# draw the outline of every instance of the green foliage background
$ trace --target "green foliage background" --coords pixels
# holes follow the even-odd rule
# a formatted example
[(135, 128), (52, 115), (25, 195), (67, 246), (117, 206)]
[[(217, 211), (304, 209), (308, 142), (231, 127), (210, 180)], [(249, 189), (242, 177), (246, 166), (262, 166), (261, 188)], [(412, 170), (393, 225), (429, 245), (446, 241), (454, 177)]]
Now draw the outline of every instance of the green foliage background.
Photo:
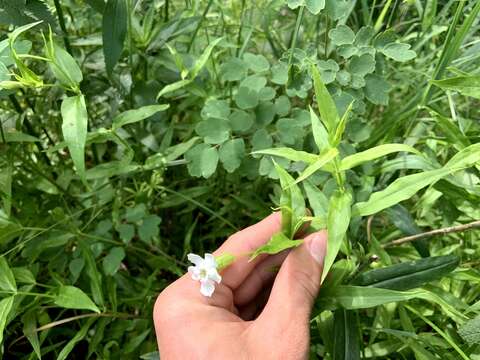
[[(5, 358), (158, 359), (151, 314), (156, 295), (186, 270), (186, 254), (210, 252), (232, 233), (266, 216), (274, 207), (299, 204), (304, 197), (313, 214), (312, 229), (328, 227), (335, 261), (312, 315), (311, 357), (331, 359), (480, 359), (479, 230), (452, 233), (389, 247), (392, 240), (434, 229), (470, 223), (480, 219), (479, 136), (480, 62), (479, 1), (257, 0), (204, 1), (186, 0), (0, 0), (0, 353)], [(286, 185), (329, 149), (336, 162), (322, 165), (292, 189)], [(321, 128), (330, 139), (322, 145)], [(398, 147), (377, 147), (384, 144), (402, 144)], [(314, 83), (315, 68), (321, 76)]]

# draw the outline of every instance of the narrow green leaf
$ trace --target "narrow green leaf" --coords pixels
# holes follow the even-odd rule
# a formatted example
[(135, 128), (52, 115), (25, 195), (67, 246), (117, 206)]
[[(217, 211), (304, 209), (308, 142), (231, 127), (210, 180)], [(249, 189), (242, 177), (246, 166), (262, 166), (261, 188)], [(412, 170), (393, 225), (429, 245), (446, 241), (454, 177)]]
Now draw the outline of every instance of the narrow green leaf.
[(103, 306), (104, 304), (104, 300), (102, 282), (102, 277), (96, 266), (95, 259), (89, 246), (84, 241), (79, 241), (78, 244), (82, 252), (82, 256), (85, 261), (86, 272), (90, 280), (90, 286), (93, 298), (96, 304)]
[(9, 266), (5, 257), (1, 255), (0, 260), (0, 290), (2, 290), (11, 292), (15, 292), (17, 291), (17, 287), (13, 272), (12, 271)]
[(342, 309), (337, 309), (334, 314), (334, 325), (333, 359), (336, 360), (360, 360), (359, 331), (357, 324), (357, 320), (354, 311)]
[(312, 64), (311, 69), (314, 85), (316, 99), (321, 118), (329, 134), (333, 133), (335, 131), (339, 118), (335, 103), (332, 98), (330, 94), (322, 81), (321, 77), (316, 65)]
[(3, 336), (7, 321), (10, 312), (13, 306), (14, 299), (14, 295), (9, 297), (5, 298), (0, 301), (0, 345), (2, 344), (3, 340)]
[(318, 156), (316, 161), (305, 169), (295, 181), (293, 184), (296, 184), (306, 179), (312, 175), (335, 158), (338, 154), (338, 150), (335, 148), (331, 148), (322, 154)]
[(285, 147), (279, 147), (277, 148), (264, 149), (252, 152), (252, 154), (258, 154), (276, 156), (288, 159), (292, 161), (299, 161), (304, 162), (309, 164), (313, 164), (317, 160), (318, 156), (313, 154), (308, 153), (303, 151), (300, 151)]
[(331, 142), (333, 147), (334, 145), (335, 147), (339, 145), (342, 139), (346, 126), (347, 121), (352, 109), (353, 105), (353, 100), (348, 106), (342, 117), (338, 123), (336, 128), (335, 133)]
[(303, 242), (303, 240), (292, 240), (287, 237), (284, 233), (281, 232), (274, 234), (271, 238), (268, 243), (257, 248), (251, 256), (249, 261), (251, 261), (261, 254), (269, 254), (271, 255), (276, 254), (284, 250), (301, 245)]
[(469, 146), (463, 149), (456, 154), (445, 164), (444, 168), (449, 170), (453, 172), (454, 171), (458, 171), (470, 167), (474, 165), (478, 165), (480, 162), (480, 143), (476, 143)]
[(19, 131), (8, 131), (4, 133), (6, 143), (7, 142), (36, 142), (40, 141), (40, 139), (31, 135), (23, 133)]
[(63, 360), (67, 359), (69, 355), (77, 343), (84, 339), (87, 334), (89, 329), (93, 323), (98, 319), (96, 318), (88, 318), (85, 323), (75, 335), (65, 346), (59, 354), (57, 358), (57, 360)]
[(29, 341), (33, 348), (36, 355), (38, 359), (41, 359), (41, 348), (38, 336), (38, 332), (36, 331), (37, 325), (36, 316), (36, 312), (34, 308), (24, 314), (22, 317), (22, 321), (24, 325), (23, 328), (23, 332), (25, 336)]
[(103, 49), (107, 73), (111, 74), (114, 67), (120, 58), (122, 53), (127, 32), (127, 15), (126, 0), (108, 0), (104, 8), (102, 29)]
[(354, 284), (358, 285), (383, 288), (395, 290), (407, 290), (419, 287), (429, 282), (440, 279), (451, 272), (456, 269), (459, 264), (459, 258), (454, 255), (449, 255), (445, 256), (431, 257), (408, 262), (404, 262), (383, 268), (371, 270), (364, 273), (359, 276), (354, 280)]
[(322, 276), (322, 282), (323, 282), (335, 260), (340, 249), (341, 245), (344, 240), (350, 222), (351, 212), (352, 195), (349, 192), (345, 191), (336, 190), (330, 198), (327, 221), (328, 240), (327, 253), (324, 262), (324, 266)]
[(68, 97), (63, 100), (61, 106), (61, 112), (63, 120), (62, 126), (62, 130), (65, 141), (69, 149), (73, 162), (80, 177), (84, 178), (85, 174), (85, 167), (84, 152), (87, 133), (87, 126), (88, 118), (84, 96), (82, 95), (76, 95), (78, 96)]
[(455, 146), (457, 150), (461, 150), (466, 147), (470, 145), (470, 141), (460, 130), (456, 124), (450, 119), (441, 115), (435, 111), (430, 109), (429, 111), (432, 116), (436, 121), (436, 123), (440, 128), (450, 142)]
[(181, 80), (170, 84), (166, 86), (158, 93), (156, 98), (157, 100), (162, 96), (168, 93), (178, 90), (191, 83), (193, 81), (189, 79), (184, 79), (186, 80)]
[(170, 104), (161, 104), (159, 105), (150, 105), (144, 106), (140, 108), (123, 112), (115, 117), (112, 121), (112, 129), (115, 130), (125, 125), (138, 122), (145, 119), (150, 117), (158, 112), (163, 111), (169, 108)]
[(450, 169), (438, 169), (405, 176), (397, 179), (385, 189), (374, 193), (371, 195), (368, 201), (355, 204), (352, 210), (352, 216), (366, 216), (374, 214), (380, 211), (410, 198), (420, 190), (425, 187), (436, 182), (450, 173)]
[(222, 37), (216, 39), (210, 43), (199, 58), (198, 58), (193, 67), (189, 72), (189, 78), (193, 80), (199, 73), (205, 65), (207, 62), (211, 54), (213, 49), (223, 38)]
[(73, 90), (76, 90), (83, 79), (82, 73), (74, 58), (66, 51), (55, 43), (53, 41), (50, 32), (49, 44), (46, 44), (46, 53), (51, 61), (49, 64), (51, 71), (61, 84)]
[(395, 152), (409, 152), (421, 155), (417, 150), (410, 146), (405, 144), (383, 144), (355, 154), (346, 157), (341, 160), (340, 166), (340, 170), (347, 170), (364, 163)]
[(282, 193), (280, 203), (282, 214), (282, 231), (289, 239), (293, 239), (295, 234), (298, 229), (299, 223), (301, 226), (302, 220), (306, 214), (305, 202), (301, 191), (297, 184), (294, 184), (294, 180), (289, 173), (276, 163), (274, 163), (276, 171), (277, 171), (282, 189)]
[(328, 134), (324, 126), (314, 111), (311, 107), (309, 107), (310, 111), (310, 116), (313, 136), (318, 149), (320, 153), (329, 147), (329, 143)]
[(431, 80), (432, 84), (441, 88), (445, 90), (451, 90), (456, 91), (463, 95), (472, 97), (480, 100), (480, 76), (476, 75), (469, 75), (467, 76), (461, 76), (439, 80)]

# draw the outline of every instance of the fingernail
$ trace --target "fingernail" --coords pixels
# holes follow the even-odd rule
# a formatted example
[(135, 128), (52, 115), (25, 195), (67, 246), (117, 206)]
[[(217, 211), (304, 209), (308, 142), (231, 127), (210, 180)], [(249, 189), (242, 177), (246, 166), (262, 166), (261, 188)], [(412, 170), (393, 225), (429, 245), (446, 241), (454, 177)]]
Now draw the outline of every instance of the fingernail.
[(325, 233), (321, 232), (323, 233), (317, 233), (314, 235), (312, 237), (309, 241), (308, 247), (311, 255), (319, 264), (323, 264), (326, 250), (326, 237)]

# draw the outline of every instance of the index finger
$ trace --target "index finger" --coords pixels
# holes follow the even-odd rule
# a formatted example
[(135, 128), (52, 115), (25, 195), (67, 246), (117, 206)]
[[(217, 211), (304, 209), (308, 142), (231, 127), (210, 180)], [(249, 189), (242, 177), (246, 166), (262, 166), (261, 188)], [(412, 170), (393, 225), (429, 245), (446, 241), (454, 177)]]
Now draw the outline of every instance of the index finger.
[(235, 262), (225, 269), (222, 274), (222, 282), (234, 291), (246, 278), (255, 267), (264, 257), (260, 256), (249, 262), (249, 254), (256, 250), (260, 246), (268, 242), (273, 235), (281, 230), (281, 212), (275, 212), (259, 222), (234, 234), (227, 239), (214, 253), (215, 257), (225, 253), (230, 253), (236, 257)]

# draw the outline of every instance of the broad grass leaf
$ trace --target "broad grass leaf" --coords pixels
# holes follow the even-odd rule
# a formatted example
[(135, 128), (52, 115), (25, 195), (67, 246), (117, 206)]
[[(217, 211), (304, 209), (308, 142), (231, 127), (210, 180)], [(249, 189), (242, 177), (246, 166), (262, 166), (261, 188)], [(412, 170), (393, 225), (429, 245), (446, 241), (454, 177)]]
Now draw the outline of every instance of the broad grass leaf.
[(112, 129), (115, 130), (125, 125), (135, 123), (150, 117), (158, 112), (163, 111), (169, 108), (170, 104), (162, 104), (158, 105), (150, 105), (144, 106), (140, 108), (123, 112), (115, 117), (112, 121)]
[(312, 131), (314, 138), (314, 140), (320, 153), (329, 147), (329, 139), (328, 134), (324, 126), (314, 111), (310, 106), (309, 106)]
[(318, 156), (316, 161), (308, 166), (300, 175), (295, 181), (294, 184), (296, 184), (306, 179), (312, 175), (323, 167), (334, 159), (338, 154), (338, 150), (335, 148), (331, 148)]
[(469, 146), (463, 149), (456, 154), (445, 164), (444, 168), (451, 170), (452, 172), (464, 169), (480, 163), (480, 143), (476, 143)]
[(379, 212), (411, 197), (423, 188), (439, 180), (450, 173), (450, 169), (440, 168), (442, 169), (431, 170), (416, 174), (409, 175), (399, 178), (389, 185), (386, 189), (373, 193), (368, 200), (368, 201), (355, 204), (352, 210), (352, 216), (368, 216)]
[(88, 118), (84, 95), (78, 95), (76, 96), (68, 97), (63, 100), (61, 105), (62, 123), (62, 133), (77, 171), (81, 178), (85, 178), (85, 164), (84, 153), (87, 134), (87, 128)]
[(346, 157), (341, 160), (340, 166), (340, 170), (347, 170), (362, 164), (376, 159), (383, 156), (396, 152), (409, 152), (421, 155), (419, 151), (408, 145), (404, 144), (383, 144), (355, 154)]
[(276, 254), (284, 250), (301, 245), (303, 242), (303, 240), (295, 240), (289, 239), (283, 232), (279, 232), (281, 233), (274, 234), (271, 238), (268, 243), (257, 248), (251, 256), (250, 261), (254, 259), (258, 256), (262, 254), (269, 254), (271, 255)]
[(448, 118), (441, 115), (435, 111), (430, 109), (429, 111), (433, 118), (436, 119), (436, 123), (440, 128), (450, 142), (454, 145), (457, 150), (461, 150), (466, 147), (470, 145), (470, 141), (460, 130), (456, 124), (454, 124), (452, 120)]
[(170, 84), (166, 86), (157, 94), (156, 98), (157, 100), (161, 97), (166, 94), (180, 89), (184, 87), (192, 82), (192, 80), (188, 79), (184, 79), (186, 80), (180, 80), (176, 82)]
[(13, 142), (37, 142), (41, 141), (40, 139), (31, 135), (18, 131), (8, 131), (4, 132), (5, 141), (8, 143)]
[(480, 315), (477, 315), (475, 318), (468, 321), (459, 328), (458, 331), (459, 335), (463, 338), (463, 340), (469, 344), (469, 345), (480, 344)]
[(311, 66), (311, 71), (313, 79), (316, 99), (321, 118), (329, 134), (333, 133), (339, 120), (339, 117), (335, 103), (332, 98), (330, 94), (322, 81), (320, 74), (316, 66), (313, 63)]
[(98, 319), (96, 318), (88, 318), (85, 323), (75, 335), (65, 346), (59, 354), (57, 358), (57, 360), (66, 360), (69, 356), (76, 344), (84, 339), (88, 332), (88, 331), (93, 323)]
[(100, 311), (90, 298), (80, 289), (76, 287), (72, 286), (68, 286), (64, 285), (59, 288), (57, 293), (54, 299), (54, 303), (58, 306), (69, 309), (79, 309), (90, 310), (95, 312), (100, 313)]
[(408, 262), (404, 262), (379, 269), (374, 269), (361, 274), (354, 281), (355, 285), (367, 286), (397, 290), (407, 290), (419, 287), (429, 282), (440, 279), (451, 272), (456, 269), (459, 264), (460, 260), (456, 255), (448, 255), (446, 256), (430, 257)]
[(12, 311), (14, 300), (14, 296), (10, 296), (5, 298), (0, 301), (0, 345), (2, 344), (3, 340), (3, 336), (4, 332), (11, 309)]
[(352, 195), (347, 191), (336, 190), (330, 198), (327, 220), (328, 241), (327, 252), (324, 262), (324, 266), (322, 276), (322, 282), (323, 282), (335, 260), (346, 235), (350, 221), (351, 211)]
[(432, 84), (445, 90), (451, 90), (459, 92), (460, 94), (478, 99), (480, 99), (480, 75), (464, 75), (466, 76), (461, 76), (439, 80), (431, 80)]
[(10, 267), (9, 266), (5, 256), (1, 256), (0, 259), (0, 290), (8, 291), (9, 292), (13, 292), (13, 293), (17, 291), (17, 287), (14, 275)]
[(338, 360), (360, 360), (360, 348), (358, 323), (354, 312), (349, 310), (341, 309), (337, 309), (334, 313), (334, 320), (333, 318), (334, 325), (333, 330), (334, 334), (333, 343), (333, 359)]
[(102, 34), (103, 42), (103, 49), (107, 73), (111, 74), (114, 67), (120, 58), (122, 53), (127, 32), (127, 2), (124, 0), (108, 0), (105, 6), (103, 14)]
[(201, 55), (196, 61), (192, 69), (189, 71), (189, 75), (188, 75), (190, 79), (194, 79), (200, 72), (206, 64), (213, 50), (213, 48), (223, 39), (222, 37), (214, 40), (210, 43)]
[(318, 156), (313, 154), (308, 153), (303, 151), (300, 151), (285, 147), (279, 147), (277, 148), (265, 149), (252, 152), (252, 154), (258, 154), (276, 156), (280, 157), (285, 158), (292, 161), (299, 161), (304, 162), (309, 164), (313, 164), (317, 160)]

